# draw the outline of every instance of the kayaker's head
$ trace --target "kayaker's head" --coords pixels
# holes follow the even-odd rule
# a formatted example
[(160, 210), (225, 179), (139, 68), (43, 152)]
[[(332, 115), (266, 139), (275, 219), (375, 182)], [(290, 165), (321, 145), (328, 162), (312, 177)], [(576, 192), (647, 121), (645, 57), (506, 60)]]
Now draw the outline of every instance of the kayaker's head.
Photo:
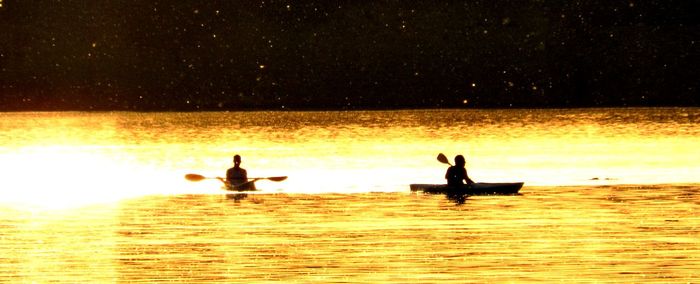
[(457, 155), (454, 160), (455, 162), (455, 166), (464, 167), (466, 164), (465, 158), (461, 155)]
[(239, 166), (241, 163), (241, 156), (239, 155), (235, 155), (233, 159), (234, 164), (235, 166)]

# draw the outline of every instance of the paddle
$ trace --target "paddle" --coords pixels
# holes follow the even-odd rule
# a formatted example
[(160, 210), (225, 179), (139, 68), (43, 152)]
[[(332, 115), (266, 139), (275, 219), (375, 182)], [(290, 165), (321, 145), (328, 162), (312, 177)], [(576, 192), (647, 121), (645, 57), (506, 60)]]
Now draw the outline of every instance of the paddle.
[[(186, 174), (185, 177), (188, 181), (192, 181), (195, 182), (207, 179), (217, 179), (223, 181), (226, 179), (219, 177), (207, 177), (197, 174)], [(250, 183), (251, 182), (258, 180), (268, 180), (272, 181), (277, 182), (283, 181), (287, 179), (287, 176), (277, 176), (275, 177), (264, 177), (248, 178)]]
[(447, 157), (442, 153), (439, 153), (437, 157), (437, 160), (442, 163), (447, 164), (451, 166), (453, 166), (449, 161)]

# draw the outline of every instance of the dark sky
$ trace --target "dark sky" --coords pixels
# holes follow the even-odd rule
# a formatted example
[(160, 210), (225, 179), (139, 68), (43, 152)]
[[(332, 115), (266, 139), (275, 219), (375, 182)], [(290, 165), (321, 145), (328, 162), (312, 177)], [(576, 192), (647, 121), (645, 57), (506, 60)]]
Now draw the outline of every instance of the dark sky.
[(411, 1), (218, 1), (65, 0), (0, 0), (0, 110), (194, 110), (241, 109), (350, 109), (461, 107), (552, 107), (700, 105), (700, 12), (692, 0), (613, 1), (609, 0)]

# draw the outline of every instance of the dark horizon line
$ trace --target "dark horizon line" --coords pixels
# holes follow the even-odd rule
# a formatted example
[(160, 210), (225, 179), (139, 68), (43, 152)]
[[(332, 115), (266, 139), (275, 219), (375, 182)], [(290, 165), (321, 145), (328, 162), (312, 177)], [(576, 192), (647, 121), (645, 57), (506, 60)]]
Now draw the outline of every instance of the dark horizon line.
[(641, 109), (646, 108), (700, 108), (700, 105), (661, 104), (657, 105), (638, 105), (587, 105), (573, 106), (569, 105), (543, 106), (496, 106), (458, 107), (454, 106), (450, 107), (429, 106), (421, 107), (359, 107), (337, 108), (311, 107), (300, 108), (298, 107), (269, 107), (247, 108), (209, 108), (193, 109), (189, 108), (175, 109), (148, 109), (104, 108), (82, 109), (65, 108), (49, 109), (0, 109), (0, 113), (41, 112), (124, 112), (147, 113), (157, 113), (180, 112), (190, 113), (197, 112), (261, 112), (265, 111), (276, 112), (312, 112), (335, 111), (341, 112), (346, 111), (396, 111), (429, 110), (526, 110), (524, 109), (539, 110), (570, 109), (616, 109), (637, 108)]

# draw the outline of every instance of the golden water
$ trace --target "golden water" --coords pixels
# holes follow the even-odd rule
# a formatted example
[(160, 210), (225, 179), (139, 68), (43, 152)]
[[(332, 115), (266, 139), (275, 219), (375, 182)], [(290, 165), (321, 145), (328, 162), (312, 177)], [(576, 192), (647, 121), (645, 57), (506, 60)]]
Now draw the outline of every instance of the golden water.
[[(700, 281), (700, 186), (697, 175), (700, 171), (700, 109), (657, 109), (406, 111), (382, 112), (106, 113), (0, 113), (0, 166), (4, 175), (0, 185), (0, 282), (301, 282), (335, 283), (344, 282), (620, 282), (696, 283)], [(470, 176), (477, 181), (526, 181), (520, 196), (474, 196), (463, 200), (451, 200), (442, 195), (410, 194), (408, 183), (440, 183), (445, 167), (434, 160), (437, 153), (466, 154)], [(188, 182), (181, 177), (190, 172), (213, 176), (222, 175), (234, 153), (243, 155), (244, 165), (252, 176), (289, 175), (287, 182), (258, 182), (261, 192), (235, 196), (222, 194), (216, 181)]]

